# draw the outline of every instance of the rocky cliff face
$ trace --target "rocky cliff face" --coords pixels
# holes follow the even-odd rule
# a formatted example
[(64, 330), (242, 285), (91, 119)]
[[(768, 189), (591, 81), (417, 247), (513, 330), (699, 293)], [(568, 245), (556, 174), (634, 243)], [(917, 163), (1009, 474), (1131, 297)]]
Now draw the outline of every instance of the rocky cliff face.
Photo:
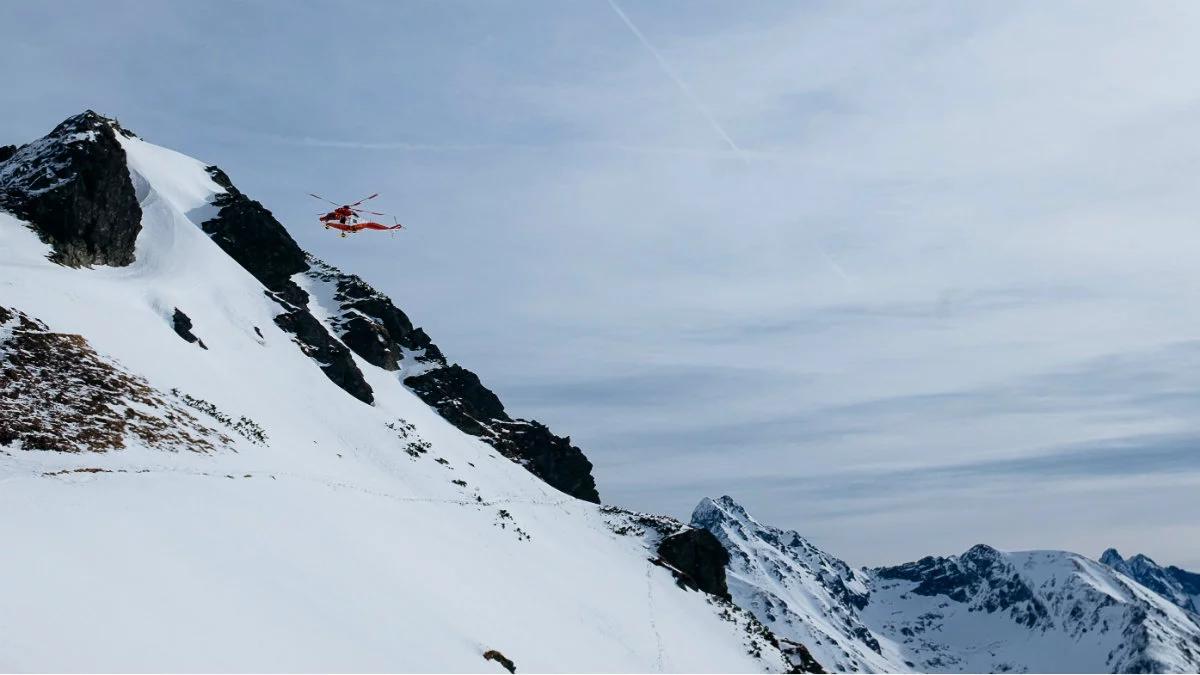
[(97, 265), (124, 266), (133, 262), (135, 241), (141, 229), (141, 211), (125, 160), (125, 154), (116, 137), (118, 133), (129, 134), (114, 123), (89, 110), (62, 122), (45, 137), (19, 148), (7, 146), (0, 151), (0, 206), (32, 224), (39, 236), (53, 247), (53, 259), (61, 264), (74, 267)]
[(328, 298), (329, 322), (339, 339), (369, 364), (391, 371), (399, 371), (406, 386), (460, 430), (485, 440), (505, 456), (519, 463), (552, 486), (575, 497), (597, 503), (601, 500), (591, 473), (592, 465), (580, 448), (571, 444), (569, 437), (558, 436), (536, 421), (511, 418), (497, 395), (485, 386), (475, 373), (449, 361), (421, 328), (417, 327), (390, 299), (359, 278), (310, 257), (311, 268), (305, 275), (323, 297)]
[(727, 600), (731, 600), (727, 584), (725, 567), (729, 562), (729, 554), (716, 537), (705, 529), (689, 528), (663, 539), (658, 546), (658, 552), (661, 558), (686, 574), (686, 580), (698, 589)]
[(335, 339), (308, 309), (309, 297), (294, 281), (293, 277), (308, 270), (307, 256), (287, 231), (262, 204), (241, 193), (219, 167), (209, 166), (208, 172), (212, 179), (226, 191), (214, 198), (213, 205), (219, 209), (214, 217), (202, 223), (201, 227), (216, 244), (272, 292), (268, 294), (285, 310), (275, 318), (275, 323), (293, 336), (298, 346), (316, 362), (329, 379), (351, 395), (368, 404), (373, 403), (373, 392), (345, 345)]

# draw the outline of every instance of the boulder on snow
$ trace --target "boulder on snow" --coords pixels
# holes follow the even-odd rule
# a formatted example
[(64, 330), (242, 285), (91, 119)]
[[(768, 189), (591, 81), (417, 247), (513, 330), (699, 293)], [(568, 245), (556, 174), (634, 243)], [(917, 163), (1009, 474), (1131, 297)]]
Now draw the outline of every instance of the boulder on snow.
[(174, 331), (183, 339), (188, 342), (196, 344), (201, 348), (207, 350), (208, 348), (191, 330), (193, 326), (192, 322), (188, 316), (178, 308), (175, 308), (172, 319), (173, 327)]
[(657, 552), (662, 560), (687, 576), (680, 581), (684, 584), (727, 600), (731, 599), (726, 580), (726, 567), (730, 560), (729, 553), (715, 536), (706, 529), (690, 528), (663, 539), (659, 544)]
[(514, 662), (506, 657), (497, 650), (488, 650), (483, 653), (483, 657), (485, 660), (497, 662), (511, 674), (515, 674), (516, 669)]

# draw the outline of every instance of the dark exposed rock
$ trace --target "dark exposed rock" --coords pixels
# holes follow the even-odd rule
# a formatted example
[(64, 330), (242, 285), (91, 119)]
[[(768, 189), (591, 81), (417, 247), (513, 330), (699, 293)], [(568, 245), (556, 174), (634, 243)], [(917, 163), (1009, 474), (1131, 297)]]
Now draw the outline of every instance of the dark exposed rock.
[(494, 420), (511, 421), (500, 400), (492, 391), (483, 386), (476, 374), (455, 364), (432, 370), (423, 374), (406, 378), (404, 383), (426, 403), (436, 409), (440, 415), (465, 432), (477, 436), (487, 436)]
[(308, 277), (331, 288), (333, 301), (339, 305), (330, 318), (332, 329), (344, 344), (369, 363), (389, 371), (399, 370), (404, 362), (413, 368), (403, 382), (426, 403), (462, 431), (481, 438), (555, 488), (578, 498), (598, 503), (599, 498), (591, 472), (592, 466), (580, 449), (572, 445), (569, 438), (556, 436), (540, 423), (511, 419), (498, 397), (471, 371), (449, 362), (423, 329), (414, 326), (409, 317), (386, 296), (355, 275), (349, 274), (310, 256)]
[(217, 167), (211, 166), (206, 169), (215, 182), (225, 188), (226, 192), (217, 196), (212, 203), (219, 209), (216, 216), (201, 224), (202, 231), (208, 233), (214, 242), (269, 289), (278, 293), (294, 305), (303, 306), (307, 303), (307, 297), (291, 280), (292, 275), (308, 270), (305, 254), (288, 232), (262, 204), (250, 199), (233, 186), (227, 175)]
[(303, 352), (319, 364), (322, 370), (329, 379), (356, 398), (368, 404), (373, 403), (373, 391), (354, 362), (348, 349), (332, 337), (322, 324), (308, 311), (294, 308), (275, 317), (275, 322), (280, 328), (293, 335), (296, 342)]
[(173, 327), (176, 333), (187, 342), (196, 344), (203, 349), (207, 350), (206, 346), (197, 336), (192, 333), (193, 324), (189, 317), (179, 309), (175, 307), (173, 317)]
[(43, 138), (14, 150), (0, 168), (0, 206), (30, 223), (41, 238), (53, 248), (52, 260), (73, 267), (96, 265), (125, 266), (133, 262), (137, 236), (141, 229), (141, 211), (126, 163), (125, 153), (117, 139), (116, 133), (125, 133), (116, 123), (89, 110), (66, 120)]
[(515, 674), (516, 670), (514, 662), (503, 655), (503, 654), (496, 650), (488, 650), (483, 653), (483, 659), (490, 661), (495, 661), (507, 670), (511, 674)]
[(312, 267), (308, 276), (334, 286), (334, 300), (339, 303), (339, 313), (332, 317), (333, 328), (342, 341), (363, 359), (375, 366), (391, 371), (398, 370), (406, 354), (412, 356), (414, 362), (436, 366), (447, 366), (445, 358), (423, 329), (414, 326), (406, 314), (394, 305), (390, 299), (355, 275), (347, 274), (311, 256), (308, 261)]
[(731, 599), (726, 582), (726, 566), (729, 561), (729, 553), (712, 533), (704, 529), (691, 528), (665, 538), (659, 544), (657, 553), (661, 559), (685, 575), (681, 582), (697, 589), (727, 600)]
[(556, 436), (545, 426), (535, 421), (515, 420), (509, 417), (498, 397), (483, 385), (475, 374), (457, 365), (448, 365), (405, 379), (405, 383), (425, 402), (462, 431), (485, 439), (505, 456), (522, 464), (530, 471), (555, 488), (583, 500), (599, 503), (600, 499), (591, 471), (593, 466), (581, 450), (571, 444), (569, 438)]
[(493, 434), (485, 438), (504, 455), (519, 462), (535, 475), (560, 491), (589, 502), (599, 503), (600, 499), (594, 478), (591, 473), (593, 466), (581, 449), (571, 444), (569, 437), (561, 437), (554, 434), (545, 426), (535, 421), (518, 419), (508, 422), (496, 420), (491, 426)]
[(18, 147), (13, 145), (0, 146), (0, 163), (5, 162), (17, 152)]
[(217, 167), (211, 165), (206, 170), (216, 183), (227, 190), (212, 201), (219, 210), (214, 217), (201, 224), (201, 229), (208, 234), (217, 245), (271, 291), (268, 295), (282, 306), (285, 312), (275, 318), (276, 324), (292, 335), (305, 354), (316, 360), (327, 377), (341, 388), (365, 403), (373, 404), (373, 391), (347, 349), (306, 309), (310, 297), (291, 279), (294, 275), (309, 270), (307, 256), (283, 226), (261, 203), (250, 199), (236, 188), (225, 173)]

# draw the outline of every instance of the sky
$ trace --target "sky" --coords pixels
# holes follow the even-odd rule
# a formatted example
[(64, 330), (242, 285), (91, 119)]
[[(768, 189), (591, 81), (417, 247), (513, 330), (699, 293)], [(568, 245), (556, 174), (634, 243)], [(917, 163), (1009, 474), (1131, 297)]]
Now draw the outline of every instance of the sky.
[[(1200, 41), (1200, 4), (1077, 2), (805, 2), (432, 0), (385, 2), (61, 2), (0, 5), (0, 40), (6, 45), (0, 143), (23, 143), (87, 107), (114, 117), (147, 140), (220, 165), (240, 188), (269, 207), (307, 250), (374, 283), (425, 328), (450, 358), (479, 373), (515, 416), (540, 419), (586, 450), (605, 502), (686, 518), (701, 497), (730, 494), (761, 521), (793, 529), (854, 565), (891, 564), (986, 543), (1004, 549), (1068, 548), (1094, 557), (1109, 546), (1200, 569), (1200, 209)], [(379, 191), (378, 208), (397, 214), (408, 229), (395, 236), (333, 237), (317, 226), (311, 191), (342, 201)]]

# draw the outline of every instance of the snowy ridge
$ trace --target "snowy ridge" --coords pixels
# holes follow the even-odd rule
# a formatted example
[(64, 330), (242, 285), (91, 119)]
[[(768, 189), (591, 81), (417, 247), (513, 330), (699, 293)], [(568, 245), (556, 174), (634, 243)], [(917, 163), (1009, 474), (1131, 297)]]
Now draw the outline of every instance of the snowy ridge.
[(852, 569), (843, 562), (819, 550), (797, 533), (760, 524), (730, 497), (702, 500), (692, 514), (691, 525), (712, 531), (731, 554), (728, 575), (730, 592), (737, 604), (750, 610), (779, 637), (806, 645), (815, 659), (831, 672), (900, 672), (908, 670), (895, 647), (886, 641), (883, 645), (858, 616), (858, 611), (867, 604), (869, 579), (864, 573)]
[(1162, 567), (1145, 555), (1138, 554), (1126, 560), (1114, 549), (1106, 549), (1099, 561), (1166, 598), (1178, 606), (1193, 613), (1200, 612), (1200, 574), (1192, 573), (1174, 566)]
[[(479, 440), (456, 429), (402, 384), (396, 374), (352, 356), (375, 395), (369, 406), (332, 383), (274, 320), (282, 310), (263, 285), (201, 231), (223, 189), (197, 160), (123, 134), (119, 137), (142, 216), (131, 265), (72, 269), (51, 262), (52, 248), (18, 217), (0, 212), (0, 307), (24, 314), (54, 335), (79, 336), (100, 359), (167, 395), (228, 442), (223, 452), (166, 452), (132, 433), (106, 452), (62, 452), (41, 443), (0, 442), (0, 528), (7, 550), (0, 560), (6, 602), (0, 604), (0, 670), (335, 671), (413, 670), (503, 672), (499, 661), (482, 656), (495, 649), (522, 671), (782, 671), (789, 667), (781, 652), (708, 594), (680, 588), (670, 571), (655, 564), (644, 540), (614, 534), (599, 506), (562, 494)], [(186, 313), (206, 350), (176, 334), (171, 321), (176, 309)]]
[(959, 556), (925, 558), (916, 562), (888, 568), (853, 570), (796, 535), (757, 523), (731, 498), (701, 501), (691, 523), (712, 530), (730, 550), (729, 578), (734, 600), (754, 613), (782, 639), (804, 640), (817, 659), (831, 669), (864, 672), (1194, 672), (1200, 669), (1200, 618), (1109, 566), (1073, 553), (1058, 551), (1002, 552), (980, 544)]

